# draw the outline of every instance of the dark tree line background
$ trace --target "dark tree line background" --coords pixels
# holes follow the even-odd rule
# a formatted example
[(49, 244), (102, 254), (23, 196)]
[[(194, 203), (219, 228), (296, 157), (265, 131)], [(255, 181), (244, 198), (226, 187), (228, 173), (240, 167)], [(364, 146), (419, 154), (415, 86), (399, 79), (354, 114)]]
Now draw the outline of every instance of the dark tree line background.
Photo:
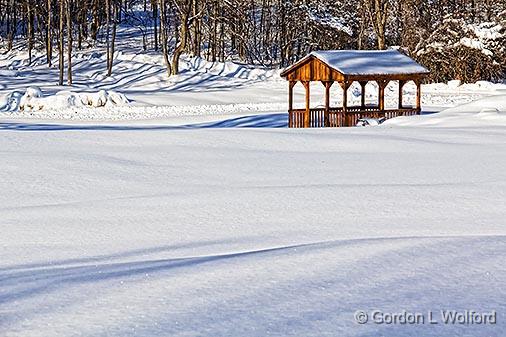
[(53, 55), (58, 55), (60, 82), (64, 82), (64, 69), (67, 68), (67, 82), (72, 84), (72, 56), (75, 51), (90, 48), (100, 43), (107, 48), (107, 74), (113, 73), (113, 57), (118, 38), (118, 25), (128, 24), (137, 28), (142, 37), (142, 47), (148, 52), (161, 52), (169, 75), (178, 73), (178, 60), (183, 53), (213, 61), (233, 60), (267, 66), (286, 66), (315, 49), (384, 49), (391, 46), (396, 46), (431, 69), (433, 80), (460, 79), (464, 81), (475, 81), (480, 79), (497, 80), (504, 79), (506, 67), (506, 0), (0, 0), (0, 41), (4, 49), (11, 50), (16, 43), (28, 51), (31, 60), (33, 50), (46, 51), (48, 65), (53, 62)]

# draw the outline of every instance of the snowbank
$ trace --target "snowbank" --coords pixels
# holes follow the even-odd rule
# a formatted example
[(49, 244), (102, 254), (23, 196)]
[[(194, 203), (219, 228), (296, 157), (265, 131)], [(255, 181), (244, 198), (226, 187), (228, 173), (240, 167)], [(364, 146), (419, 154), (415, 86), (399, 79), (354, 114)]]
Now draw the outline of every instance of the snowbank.
[[(128, 121), (151, 120), (158, 120), (176, 117), (207, 116), (230, 115), (240, 116), (244, 114), (256, 113), (275, 112), (285, 111), (285, 103), (246, 103), (244, 104), (229, 104), (225, 105), (215, 104), (176, 106), (136, 106), (128, 105), (120, 106), (108, 104), (102, 108), (98, 109), (81, 106), (77, 106), (70, 108), (55, 108), (46, 110), (34, 111), (20, 111), (14, 115), (9, 115), (9, 119), (17, 118), (26, 119), (61, 120), (82, 121)], [(185, 120), (181, 119), (181, 123), (185, 123)]]
[(47, 110), (67, 109), (73, 107), (90, 107), (94, 108), (110, 106), (126, 106), (129, 102), (125, 95), (112, 91), (101, 90), (97, 92), (82, 92), (60, 91), (53, 95), (44, 96), (41, 89), (37, 87), (29, 87), (23, 95), (17, 91), (9, 93), (5, 98), (4, 102), (0, 104), (0, 112), (9, 112), (13, 113), (20, 112), (29, 112)]
[(478, 81), (474, 83), (463, 83), (459, 80), (453, 80), (446, 83), (435, 83), (427, 84), (423, 86), (424, 92), (429, 92), (434, 93), (438, 92), (451, 93), (479, 93), (486, 92), (490, 93), (497, 92), (506, 92), (506, 84), (500, 83), (495, 83), (487, 81)]
[(224, 77), (258, 81), (270, 79), (278, 80), (279, 78), (280, 70), (231, 62), (211, 62), (201, 58), (194, 57), (181, 60), (183, 61), (184, 67), (193, 72), (202, 73)]
[(486, 125), (506, 126), (506, 94), (484, 98), (462, 105), (444, 110), (437, 114), (396, 118), (387, 121), (382, 125), (394, 126), (392, 125), (405, 126), (428, 126), (451, 127), (470, 127)]

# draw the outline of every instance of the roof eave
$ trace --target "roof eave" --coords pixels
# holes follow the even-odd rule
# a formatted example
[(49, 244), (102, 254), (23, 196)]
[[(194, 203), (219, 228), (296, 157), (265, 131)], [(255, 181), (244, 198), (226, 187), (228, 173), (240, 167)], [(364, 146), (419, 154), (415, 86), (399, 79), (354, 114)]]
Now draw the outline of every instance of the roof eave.
[(308, 61), (312, 58), (315, 58), (314, 55), (310, 54), (306, 55), (306, 56), (287, 68), (281, 72), (280, 76), (286, 78), (290, 72), (294, 71), (296, 69)]
[(430, 72), (412, 72), (408, 73), (343, 73), (343, 75), (351, 77), (363, 77), (367, 76), (371, 77), (378, 76), (393, 76), (391, 77), (400, 76), (426, 76), (430, 75)]
[(415, 61), (418, 64), (426, 70), (424, 72), (410, 73), (381, 74), (359, 74), (347, 73), (336, 67), (328, 63), (324, 60), (313, 53), (310, 53), (292, 65), (281, 72), (280, 76), (286, 79), (289, 73), (293, 71), (307, 62), (311, 59), (317, 59), (324, 64), (335, 71), (340, 73), (346, 77), (360, 77), (389, 76), (393, 77), (398, 76), (414, 76), (421, 77), (430, 75), (430, 71)]

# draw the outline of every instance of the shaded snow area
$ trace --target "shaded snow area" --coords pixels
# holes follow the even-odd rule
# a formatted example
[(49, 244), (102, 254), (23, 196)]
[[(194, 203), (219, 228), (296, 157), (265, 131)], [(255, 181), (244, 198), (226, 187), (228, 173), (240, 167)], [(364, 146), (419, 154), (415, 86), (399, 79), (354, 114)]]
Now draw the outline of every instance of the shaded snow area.
[[(235, 129), (207, 128), (184, 130), (140, 125), (94, 124), (44, 124), (1, 122), (0, 145), (3, 154), (0, 163), (0, 329), (2, 336), (157, 336), (506, 336), (506, 209), (506, 127), (446, 128), (414, 127), (381, 127), (313, 130), (279, 129)], [(497, 325), (457, 324), (356, 324), (354, 316), (357, 310), (391, 313), (432, 311), (440, 321), (440, 310), (471, 310), (497, 313)]]

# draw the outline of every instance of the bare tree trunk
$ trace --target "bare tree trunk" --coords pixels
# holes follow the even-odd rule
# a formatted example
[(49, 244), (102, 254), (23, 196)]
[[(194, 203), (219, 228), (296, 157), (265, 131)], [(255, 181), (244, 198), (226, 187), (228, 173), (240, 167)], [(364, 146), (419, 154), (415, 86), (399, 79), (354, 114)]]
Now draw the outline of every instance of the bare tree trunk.
[(86, 17), (87, 5), (85, 2), (82, 9), (76, 8), (78, 12), (77, 16), (78, 34), (77, 48), (80, 50), (82, 49), (83, 31), (83, 26), (86, 22)]
[(180, 41), (175, 49), (174, 54), (172, 60), (172, 71), (171, 71), (173, 75), (177, 75), (179, 72), (179, 63), (180, 57), (185, 49), (186, 48), (188, 31), (189, 25), (189, 20), (188, 13), (185, 9), (181, 14), (180, 33)]
[(94, 0), (93, 3), (93, 21), (91, 27), (91, 38), (95, 41), (97, 41), (97, 37), (99, 22), (98, 5), (98, 1), (100, 0)]
[(386, 25), (388, 16), (389, 6), (389, 0), (366, 0), (366, 4), (369, 14), (371, 22), (377, 38), (377, 46), (380, 51), (386, 49)]
[(60, 1), (59, 22), (59, 85), (63, 85), (64, 73), (64, 14), (65, 16), (64, 9), (64, 1), (66, 0), (58, 0)]
[(199, 12), (199, 6), (200, 2), (197, 0), (193, 0), (193, 12), (194, 22), (193, 27), (194, 41), (193, 56), (200, 57), (201, 55), (201, 34), (202, 36), (201, 27), (201, 16)]
[[(219, 59), (220, 62), (224, 62), (225, 56), (225, 45), (224, 26), (224, 20), (221, 19), (220, 26), (220, 35), (219, 40), (220, 42)], [(220, 18), (222, 18), (224, 17), (223, 10), (223, 6), (221, 9)]]
[(110, 49), (110, 1), (112, 0), (106, 0), (106, 42), (107, 56), (106, 65), (107, 69), (109, 68), (110, 58), (111, 60)]
[(68, 85), (72, 85), (73, 80), (72, 77), (72, 47), (73, 43), (72, 34), (72, 24), (71, 15), (72, 5), (71, 0), (67, 0), (67, 9), (66, 13), (67, 25), (67, 50), (68, 54), (67, 56), (68, 60), (67, 77)]
[(47, 35), (46, 40), (47, 38), (46, 45), (47, 62), (49, 67), (51, 67), (52, 63), (52, 0), (47, 0), (48, 13), (47, 16)]
[(365, 49), (364, 46), (364, 39), (366, 34), (367, 20), (367, 14), (365, 8), (367, 6), (362, 6), (362, 4), (360, 4), (359, 9), (360, 14), (359, 18), (359, 22), (358, 43), (358, 49), (361, 50)]
[(214, 1), (213, 4), (213, 21), (212, 42), (211, 50), (212, 54), (212, 62), (216, 62), (217, 58), (217, 40), (218, 20), (218, 5), (216, 1)]
[(9, 51), (12, 49), (13, 45), (13, 40), (15, 33), (16, 25), (14, 0), (10, 0), (10, 1), (7, 6), (7, 28), (6, 26), (7, 34), (7, 50)]
[(165, 0), (159, 0), (160, 19), (162, 43), (162, 51), (165, 67), (166, 65), (167, 74), (169, 78), (171, 75), (171, 65), (169, 61), (168, 50), (168, 37), (166, 23), (166, 9)]
[(111, 76), (112, 74), (113, 63), (114, 59), (115, 45), (117, 26), (117, 8), (118, 8), (117, 4), (113, 0), (112, 7), (113, 26), (112, 27), (112, 38), (110, 44), (110, 51), (108, 51), (109, 58), (108, 59), (108, 76)]
[(156, 52), (158, 49), (158, 25), (157, 21), (158, 13), (158, 7), (157, 2), (156, 0), (152, 0), (152, 7), (153, 17), (154, 43), (154, 48)]
[(27, 40), (28, 48), (29, 62), (31, 65), (32, 59), (33, 39), (33, 17), (31, 4), (31, 0), (27, 0), (26, 2), (27, 22), (28, 29), (27, 30)]

